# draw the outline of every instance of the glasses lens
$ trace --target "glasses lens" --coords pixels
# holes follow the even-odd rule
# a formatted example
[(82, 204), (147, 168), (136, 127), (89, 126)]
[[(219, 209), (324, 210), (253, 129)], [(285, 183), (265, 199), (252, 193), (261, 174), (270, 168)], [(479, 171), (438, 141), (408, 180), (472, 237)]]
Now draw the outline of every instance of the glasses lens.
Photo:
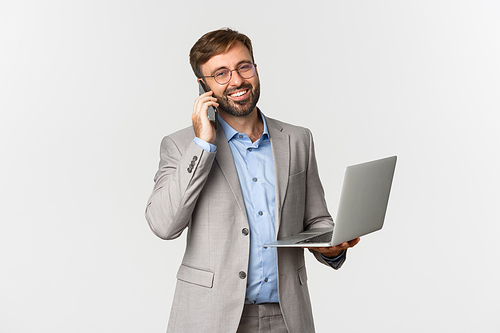
[(243, 78), (248, 79), (254, 76), (255, 72), (255, 68), (254, 64), (250, 63), (245, 63), (238, 67), (238, 71), (239, 75)]
[(222, 84), (229, 82), (231, 76), (231, 72), (229, 69), (223, 68), (224, 69), (217, 70), (214, 74), (214, 78), (217, 83)]
[[(244, 63), (241, 65), (236, 69), (238, 73), (242, 78), (247, 79), (252, 78), (255, 74), (255, 65), (252, 63)], [(226, 68), (223, 68), (216, 71), (213, 76), (216, 82), (222, 85), (226, 84), (227, 83), (231, 80), (232, 72), (232, 71)]]

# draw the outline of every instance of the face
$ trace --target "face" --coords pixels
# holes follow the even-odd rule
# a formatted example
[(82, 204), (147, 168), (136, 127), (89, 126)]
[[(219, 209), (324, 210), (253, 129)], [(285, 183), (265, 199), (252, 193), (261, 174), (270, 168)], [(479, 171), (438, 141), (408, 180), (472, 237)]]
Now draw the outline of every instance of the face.
[[(213, 92), (219, 104), (218, 109), (231, 115), (241, 117), (251, 114), (255, 109), (260, 96), (260, 84), (257, 71), (257, 68), (255, 74), (251, 79), (245, 79), (240, 76), (237, 71), (233, 71), (231, 79), (228, 83), (221, 85), (216, 82), (213, 77), (206, 77), (205, 81)], [(237, 42), (225, 53), (214, 56), (208, 62), (201, 66), (202, 71), (204, 75), (212, 75), (217, 70), (221, 68), (227, 68), (231, 70), (238, 68), (244, 62), (248, 62), (252, 63), (252, 59), (250, 53), (244, 44)]]

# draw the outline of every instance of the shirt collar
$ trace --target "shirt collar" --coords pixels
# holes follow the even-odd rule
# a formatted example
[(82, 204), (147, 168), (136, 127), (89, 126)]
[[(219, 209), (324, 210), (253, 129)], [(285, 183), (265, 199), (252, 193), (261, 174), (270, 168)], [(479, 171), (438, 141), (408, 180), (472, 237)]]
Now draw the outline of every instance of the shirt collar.
[[(219, 119), (219, 123), (221, 126), (228, 142), (236, 135), (238, 134), (238, 132), (228, 124), (224, 120), (223, 118), (219, 116), (218, 119)], [(269, 138), (269, 135), (266, 121), (264, 116), (261, 111), (258, 108), (257, 110), (263, 122), (263, 132), (261, 137), (265, 135)]]

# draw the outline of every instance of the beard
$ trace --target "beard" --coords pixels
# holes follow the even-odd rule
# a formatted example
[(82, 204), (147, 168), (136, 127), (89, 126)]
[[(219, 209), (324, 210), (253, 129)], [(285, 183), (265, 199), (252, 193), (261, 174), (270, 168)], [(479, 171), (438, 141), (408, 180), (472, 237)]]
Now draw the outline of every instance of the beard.
[[(219, 104), (218, 109), (219, 109), (231, 115), (239, 117), (243, 117), (249, 115), (255, 108), (260, 97), (260, 81), (256, 81), (258, 82), (254, 88), (250, 83), (244, 84), (230, 91), (225, 91), (222, 96), (216, 95), (214, 93), (214, 97), (216, 97)], [(229, 99), (228, 95), (239, 89), (249, 89), (249, 95), (247, 99), (240, 101), (234, 101)]]

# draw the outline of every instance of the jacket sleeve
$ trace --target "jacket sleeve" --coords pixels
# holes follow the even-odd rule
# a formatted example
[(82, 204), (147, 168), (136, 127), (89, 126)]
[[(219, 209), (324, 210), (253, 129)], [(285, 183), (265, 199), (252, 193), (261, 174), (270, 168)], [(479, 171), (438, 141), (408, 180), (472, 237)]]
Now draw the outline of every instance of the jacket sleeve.
[[(162, 141), (160, 149), (160, 159), (159, 168), (154, 179), (155, 183), (153, 191), (148, 201), (145, 214), (150, 227), (157, 236), (163, 239), (174, 239), (180, 236), (183, 230), (187, 227), (199, 196), (209, 176), (216, 153), (208, 153), (193, 142), (193, 138), (180, 140), (176, 140), (167, 135)], [(184, 142), (184, 147), (179, 143)], [(185, 142), (190, 142), (186, 146)]]
[[(313, 137), (311, 132), (307, 130), (309, 137), (309, 157), (306, 190), (306, 206), (304, 220), (304, 230), (322, 227), (328, 227), (334, 225), (333, 219), (328, 211), (322, 184), (319, 177), (319, 173), (315, 153)], [(317, 260), (326, 265), (335, 269), (339, 269), (343, 264), (346, 259), (346, 251), (336, 260), (334, 262), (325, 260), (325, 258), (317, 251), (310, 250), (315, 256)]]

